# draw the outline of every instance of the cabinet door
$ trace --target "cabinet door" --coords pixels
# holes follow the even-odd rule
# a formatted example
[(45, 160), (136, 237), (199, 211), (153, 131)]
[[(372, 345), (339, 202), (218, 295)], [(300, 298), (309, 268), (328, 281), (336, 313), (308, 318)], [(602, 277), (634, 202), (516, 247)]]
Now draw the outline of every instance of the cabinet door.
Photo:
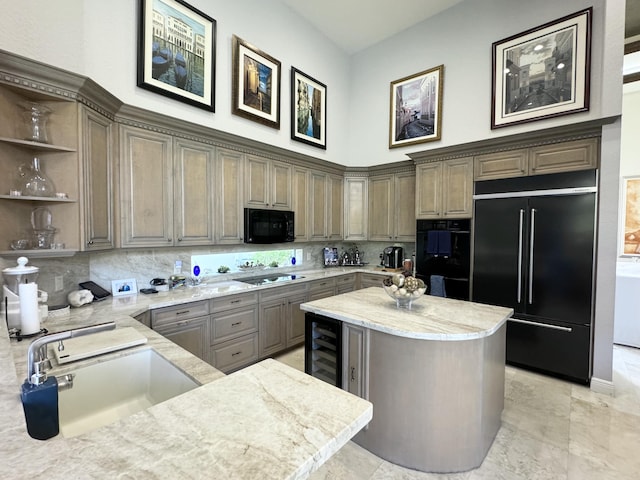
[(474, 178), (476, 181), (525, 176), (528, 174), (528, 149), (515, 150), (479, 155), (474, 158)]
[(323, 240), (327, 238), (327, 212), (327, 173), (312, 171), (310, 174), (310, 196), (311, 200), (310, 211), (311, 212), (310, 219), (310, 240)]
[(335, 295), (336, 283), (335, 279), (331, 278), (332, 279), (319, 280), (310, 282), (309, 286), (308, 301), (316, 300), (328, 297)]
[(247, 207), (262, 208), (268, 207), (270, 202), (269, 193), (269, 160), (262, 157), (247, 154), (245, 162), (245, 203)]
[(204, 361), (209, 361), (209, 339), (208, 330), (209, 316), (206, 316), (174, 323), (170, 324), (154, 329), (160, 334)]
[(295, 235), (295, 241), (307, 241), (309, 238), (309, 186), (309, 173), (307, 169), (295, 167), (293, 174), (293, 210), (295, 215), (294, 219)]
[(369, 241), (387, 241), (392, 240), (393, 234), (393, 219), (392, 212), (389, 206), (392, 202), (393, 194), (393, 175), (383, 175), (369, 178), (369, 209), (368, 213), (369, 219)]
[(259, 350), (261, 358), (270, 355), (286, 348), (286, 328), (284, 302), (283, 298), (260, 303), (259, 326)]
[(328, 195), (329, 199), (328, 214), (328, 220), (327, 225), (329, 238), (333, 240), (338, 240), (342, 239), (343, 233), (343, 213), (344, 209), (343, 204), (343, 177), (335, 175), (330, 175), (328, 178)]
[(84, 184), (82, 186), (83, 190), (84, 235), (82, 243), (85, 250), (95, 250), (110, 249), (114, 247), (113, 214), (113, 122), (107, 118), (83, 106), (81, 110), (82, 115), (83, 155), (82, 163)]
[(347, 391), (355, 395), (365, 399), (369, 398), (368, 379), (369, 330), (361, 327), (343, 323), (343, 363), (342, 388)]
[(416, 176), (414, 172), (396, 174), (394, 180), (394, 201), (388, 206), (394, 220), (394, 229), (393, 234), (394, 240), (399, 241), (415, 242), (416, 234), (415, 194), (416, 188)]
[(441, 192), (442, 184), (442, 171), (443, 167), (441, 162), (435, 162), (433, 163), (419, 164), (416, 169), (416, 217), (422, 219), (429, 219), (440, 218), (442, 194)]
[(364, 241), (368, 239), (368, 224), (367, 220), (368, 204), (368, 178), (354, 178), (346, 177), (344, 191), (345, 189), (344, 202), (345, 206), (344, 235), (344, 240), (360, 241)]
[(231, 244), (242, 243), (243, 237), (243, 190), (242, 186), (243, 170), (243, 155), (238, 152), (218, 148), (216, 154), (215, 196), (216, 206), (216, 222), (215, 231), (216, 243), (225, 244)]
[(292, 206), (292, 166), (284, 163), (273, 161), (270, 166), (270, 195), (269, 206), (272, 207), (285, 210), (291, 210)]
[(472, 218), (473, 196), (473, 157), (444, 161), (443, 163), (442, 182), (442, 197), (443, 217), (448, 218)]
[(121, 185), (122, 247), (134, 247), (138, 246), (159, 247), (173, 244), (172, 140), (170, 136), (133, 127), (121, 126)]
[(195, 245), (212, 244), (214, 240), (214, 213), (213, 174), (215, 151), (213, 147), (200, 143), (182, 139), (176, 139), (174, 146), (174, 204), (175, 238), (177, 245)]
[(305, 312), (299, 308), (301, 304), (307, 301), (307, 294), (305, 294), (294, 296), (287, 298), (285, 307), (287, 311), (286, 314), (287, 323), (286, 328), (286, 346), (289, 347), (303, 343), (305, 338)]
[(532, 175), (564, 172), (598, 168), (598, 138), (588, 139), (547, 145), (531, 148), (530, 153), (529, 174)]

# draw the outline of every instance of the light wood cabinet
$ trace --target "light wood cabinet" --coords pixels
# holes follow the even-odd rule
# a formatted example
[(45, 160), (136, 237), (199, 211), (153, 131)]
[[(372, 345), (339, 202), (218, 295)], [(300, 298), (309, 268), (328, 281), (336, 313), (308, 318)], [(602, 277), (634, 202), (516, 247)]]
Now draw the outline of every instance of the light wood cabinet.
[(307, 292), (294, 295), (292, 295), (287, 298), (285, 307), (286, 311), (286, 347), (289, 348), (304, 343), (305, 335), (305, 313), (299, 306), (307, 301)]
[(209, 361), (209, 304), (205, 301), (200, 301), (152, 310), (151, 315), (151, 328), (158, 333), (205, 361)]
[(121, 247), (145, 246), (150, 247), (161, 247), (173, 245), (173, 201), (172, 154), (173, 143), (171, 136), (130, 126), (121, 126), (120, 135), (121, 149), (120, 183), (121, 187)]
[(329, 297), (335, 295), (336, 287), (336, 278), (325, 278), (327, 279), (317, 280), (309, 282), (309, 289), (308, 300), (311, 301)]
[(474, 177), (476, 181), (565, 172), (598, 168), (598, 155), (599, 147), (597, 138), (588, 138), (579, 140), (555, 143), (528, 148), (478, 155), (474, 159)]
[(208, 145), (186, 139), (175, 139), (173, 148), (174, 156), (173, 174), (174, 196), (173, 210), (174, 220), (174, 245), (206, 245), (214, 243), (214, 192), (213, 194), (215, 152), (214, 148)]
[(329, 202), (327, 216), (328, 214), (328, 236), (330, 240), (340, 240), (343, 236), (343, 224), (344, 212), (343, 197), (344, 193), (343, 186), (343, 176), (328, 174)]
[(344, 240), (359, 241), (364, 241), (368, 239), (368, 179), (365, 177), (346, 177), (344, 181), (344, 211), (345, 215), (344, 228)]
[(295, 241), (307, 241), (309, 237), (309, 170), (299, 167), (294, 167), (293, 176), (293, 205), (294, 217)]
[(369, 230), (369, 241), (415, 241), (415, 207), (416, 177), (414, 172), (403, 172), (395, 174), (390, 174), (370, 177), (368, 186), (369, 202), (368, 214)]
[(278, 287), (260, 292), (259, 315), (259, 354), (260, 358), (272, 355), (289, 347), (304, 342), (304, 313), (298, 307), (307, 300), (306, 287), (305, 283), (290, 287)]
[(82, 242), (85, 250), (101, 250), (114, 248), (114, 217), (113, 146), (113, 122), (109, 119), (82, 105), (80, 112), (82, 123), (82, 159), (83, 183), (81, 187), (83, 191), (83, 204), (84, 226)]
[(473, 157), (465, 157), (439, 162), (427, 163), (416, 165), (416, 217), (420, 219), (463, 218), (471, 218), (473, 203)]
[(369, 353), (369, 329), (354, 325), (343, 323), (342, 342), (343, 342), (342, 375), (342, 388), (348, 392), (367, 400), (369, 399), (369, 377), (368, 373)]
[(233, 244), (242, 243), (244, 227), (243, 200), (243, 188), (242, 184), (244, 159), (241, 153), (231, 150), (218, 148), (217, 153), (215, 183), (216, 220), (215, 237), (218, 244)]
[(124, 125), (121, 129), (121, 149), (122, 155), (121, 178), (121, 206), (123, 221), (121, 242), (123, 247), (143, 246), (152, 247), (200, 245), (211, 244), (214, 240), (214, 202), (213, 185), (215, 149), (208, 145), (184, 139), (174, 139), (168, 135)]
[(348, 274), (346, 275), (342, 275), (336, 278), (335, 285), (335, 294), (337, 295), (350, 292), (356, 289), (356, 274)]
[(310, 232), (309, 236), (310, 240), (324, 240), (328, 238), (328, 231), (327, 220), (328, 212), (327, 174), (323, 172), (311, 171), (309, 178), (310, 187), (309, 192), (310, 203), (309, 208), (310, 216), (309, 221)]
[(358, 277), (356, 281), (356, 288), (361, 289), (372, 287), (381, 287), (385, 276), (377, 274), (363, 273), (361, 272), (357, 274)]
[(211, 349), (209, 362), (216, 368), (225, 373), (229, 373), (255, 362), (259, 358), (258, 353), (258, 332), (252, 334), (240, 337), (217, 345)]
[(282, 162), (279, 162), (254, 155), (247, 154), (245, 162), (245, 203), (247, 207), (262, 208), (273, 208), (285, 210), (291, 210), (292, 204), (292, 166)]
[[(0, 84), (0, 169), (3, 173), (0, 177), (0, 216), (2, 223), (0, 230), (0, 253), (9, 256), (49, 256), (69, 254), (84, 248), (81, 220), (81, 195), (78, 163), (79, 123), (78, 103), (62, 99), (56, 96), (15, 86)], [(52, 226), (57, 229), (52, 243), (65, 243), (65, 250), (45, 250), (30, 246), (23, 250), (11, 250), (10, 245), (13, 240), (22, 239), (31, 240), (31, 211), (38, 207), (46, 207), (52, 213)], [(35, 102), (51, 109), (48, 126), (48, 144), (24, 139), (25, 133), (22, 128), (24, 111), (20, 104), (26, 101)], [(25, 182), (18, 170), (29, 171), (34, 157), (38, 157), (41, 170), (53, 183), (56, 191), (48, 197), (31, 196), (17, 184)], [(58, 198), (55, 194), (59, 192), (67, 194), (67, 198)], [(11, 190), (19, 190), (21, 195), (10, 195)]]

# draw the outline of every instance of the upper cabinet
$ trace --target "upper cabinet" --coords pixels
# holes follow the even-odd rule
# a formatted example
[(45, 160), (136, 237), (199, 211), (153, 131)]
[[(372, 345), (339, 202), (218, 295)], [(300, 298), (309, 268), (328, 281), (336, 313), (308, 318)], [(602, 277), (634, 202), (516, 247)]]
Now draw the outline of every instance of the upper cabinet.
[(288, 164), (249, 154), (247, 153), (245, 167), (245, 203), (247, 207), (260, 208), (273, 208), (285, 210), (291, 210), (292, 204), (292, 166)]
[(531, 147), (484, 154), (475, 156), (474, 177), (476, 181), (565, 172), (598, 168), (599, 142), (598, 137), (554, 143)]
[(404, 172), (370, 176), (368, 184), (368, 222), (369, 232), (368, 239), (372, 241), (415, 241), (415, 231), (416, 223), (415, 214), (416, 176), (413, 170)]
[(123, 126), (121, 130), (121, 206), (123, 219), (121, 245), (125, 247), (141, 246), (156, 247), (179, 245), (201, 245), (213, 243), (214, 211), (213, 176), (215, 153), (214, 147), (189, 140), (175, 139), (168, 135), (135, 127)]
[(344, 239), (352, 241), (363, 241), (368, 239), (368, 177), (352, 177), (348, 175), (344, 181), (344, 213), (345, 217), (344, 224)]
[(243, 174), (244, 158), (243, 154), (233, 150), (218, 148), (216, 165), (215, 186), (216, 206), (215, 210), (217, 217), (215, 233), (216, 243), (225, 244), (237, 244), (243, 242)]
[(82, 161), (83, 181), (81, 185), (83, 192), (84, 205), (83, 209), (84, 223), (82, 242), (86, 250), (99, 250), (110, 249), (114, 247), (114, 183), (113, 179), (114, 169), (113, 161), (114, 157), (113, 151), (114, 147), (113, 121), (106, 117), (82, 105), (80, 112), (82, 124)]
[(310, 240), (324, 240), (331, 239), (338, 240), (342, 238), (343, 206), (343, 180), (342, 176), (331, 174), (325, 172), (312, 170), (309, 177), (310, 187), (309, 198), (310, 196), (310, 202), (308, 209), (309, 212)]
[(466, 157), (438, 162), (418, 164), (416, 168), (416, 215), (418, 219), (468, 218), (472, 217), (473, 173), (473, 158)]
[(309, 172), (306, 168), (295, 166), (293, 172), (293, 200), (294, 222), (294, 229), (295, 241), (307, 241), (309, 238)]

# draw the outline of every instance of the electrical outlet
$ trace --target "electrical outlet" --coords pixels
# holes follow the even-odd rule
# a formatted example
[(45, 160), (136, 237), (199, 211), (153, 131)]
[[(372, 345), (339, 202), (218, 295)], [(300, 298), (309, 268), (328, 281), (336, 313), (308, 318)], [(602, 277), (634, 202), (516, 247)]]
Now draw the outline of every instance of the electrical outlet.
[(61, 291), (65, 288), (64, 287), (63, 276), (59, 275), (54, 277), (54, 289), (56, 292)]
[(306, 260), (309, 261), (311, 261), (311, 252), (307, 252), (306, 256)]

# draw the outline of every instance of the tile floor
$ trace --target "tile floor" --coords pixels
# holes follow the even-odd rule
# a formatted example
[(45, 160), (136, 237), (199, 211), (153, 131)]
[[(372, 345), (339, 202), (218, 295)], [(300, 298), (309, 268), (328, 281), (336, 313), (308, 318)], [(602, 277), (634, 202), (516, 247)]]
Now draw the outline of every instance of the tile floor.
[[(615, 346), (613, 379), (616, 391), (615, 397), (594, 393), (588, 388), (512, 367), (506, 368), (505, 403), (502, 426), (484, 462), (478, 469), (457, 474), (428, 474), (399, 467), (381, 459), (351, 441), (310, 477), (314, 480), (346, 479), (351, 480), (416, 479), (478, 480), (482, 479), (501, 480), (640, 480), (640, 349)], [(276, 358), (284, 363), (303, 370), (304, 360), (302, 348)]]

